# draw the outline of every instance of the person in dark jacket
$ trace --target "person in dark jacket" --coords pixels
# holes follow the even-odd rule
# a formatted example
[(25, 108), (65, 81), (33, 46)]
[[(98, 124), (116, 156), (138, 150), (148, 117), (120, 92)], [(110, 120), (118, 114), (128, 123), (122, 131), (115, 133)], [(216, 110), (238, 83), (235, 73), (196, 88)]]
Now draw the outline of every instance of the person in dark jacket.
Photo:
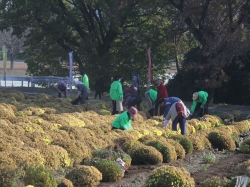
[(131, 123), (133, 118), (136, 118), (138, 112), (136, 108), (135, 107), (131, 107), (128, 111), (125, 111), (118, 115), (115, 119), (112, 124), (112, 130), (117, 129), (125, 130), (129, 130), (133, 128), (132, 127)]
[(95, 99), (96, 99), (98, 95), (100, 100), (104, 89), (104, 86), (102, 78), (98, 78), (95, 83)]
[(131, 86), (135, 93), (139, 95), (140, 95), (140, 79), (137, 72), (132, 72), (132, 85)]
[(88, 96), (89, 94), (88, 89), (82, 82), (77, 80), (73, 80), (73, 84), (77, 89), (78, 90), (77, 97), (76, 99), (72, 101), (72, 104), (75, 105), (81, 103), (81, 104), (85, 104)]
[[(156, 82), (158, 86), (157, 87), (157, 95), (155, 103), (154, 114), (156, 116), (158, 116), (159, 100), (164, 98), (168, 98), (168, 93), (166, 88), (164, 84), (163, 85), (163, 81), (162, 77), (158, 77), (156, 81)], [(164, 107), (160, 106), (160, 112), (159, 114), (160, 116), (163, 115), (164, 111)]]
[(205, 114), (208, 114), (208, 93), (204, 91), (200, 91), (193, 93), (192, 101), (193, 100), (190, 112), (191, 112), (190, 117), (190, 118), (194, 118), (203, 120)]
[(135, 107), (136, 105), (137, 110), (140, 111), (140, 105), (142, 101), (142, 99), (140, 95), (136, 94), (130, 94), (128, 93), (124, 98), (123, 106), (127, 106), (128, 109), (132, 108), (130, 107)]
[(125, 95), (130, 94), (136, 94), (136, 93), (132, 87), (132, 86), (129, 87), (123, 90), (123, 94), (125, 98)]
[(63, 93), (65, 98), (66, 98), (68, 93), (67, 92), (67, 86), (66, 82), (62, 81), (61, 81), (57, 84), (57, 88), (56, 86), (58, 92), (58, 96), (60, 99)]

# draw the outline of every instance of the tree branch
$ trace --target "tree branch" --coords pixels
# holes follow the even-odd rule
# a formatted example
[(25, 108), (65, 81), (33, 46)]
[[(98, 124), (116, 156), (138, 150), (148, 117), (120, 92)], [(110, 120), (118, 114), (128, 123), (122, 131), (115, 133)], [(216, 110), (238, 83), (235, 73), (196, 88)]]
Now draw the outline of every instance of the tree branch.
[(200, 19), (199, 24), (199, 28), (202, 29), (203, 27), (204, 22), (208, 9), (209, 5), (211, 1), (212, 0), (206, 0), (206, 2), (203, 8)]

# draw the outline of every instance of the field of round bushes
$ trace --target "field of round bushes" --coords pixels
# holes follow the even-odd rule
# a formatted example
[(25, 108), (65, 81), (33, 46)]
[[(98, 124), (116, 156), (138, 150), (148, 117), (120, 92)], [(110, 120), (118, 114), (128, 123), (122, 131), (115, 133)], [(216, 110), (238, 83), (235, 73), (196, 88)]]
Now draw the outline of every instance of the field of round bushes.
[[(246, 119), (226, 125), (222, 116), (205, 115), (206, 121), (199, 121), (195, 119), (187, 120), (187, 136), (182, 136), (179, 131), (174, 133), (171, 129), (171, 121), (167, 128), (163, 128), (162, 115), (148, 119), (147, 104), (143, 102), (138, 116), (132, 123), (133, 129), (129, 131), (111, 130), (111, 124), (116, 116), (111, 116), (111, 102), (106, 102), (102, 100), (88, 100), (86, 105), (70, 105), (71, 98), (57, 98), (44, 94), (33, 96), (1, 89), (0, 94), (0, 186), (4, 187), (17, 186), (52, 187), (57, 186), (76, 187), (85, 186), (93, 187), (97, 186), (102, 182), (112, 182), (120, 180), (124, 175), (124, 171), (132, 165), (160, 165), (149, 174), (145, 183), (145, 187), (158, 187), (164, 184), (175, 187), (195, 187), (195, 181), (185, 169), (161, 164), (184, 158), (195, 150), (204, 150), (210, 148), (215, 148), (219, 150), (234, 151), (240, 134), (249, 132), (250, 121)], [(246, 153), (250, 153), (250, 140), (246, 139), (241, 145), (240, 149)], [(250, 174), (248, 161), (240, 166), (246, 175)], [(115, 161), (119, 158), (126, 163), (125, 168)]]

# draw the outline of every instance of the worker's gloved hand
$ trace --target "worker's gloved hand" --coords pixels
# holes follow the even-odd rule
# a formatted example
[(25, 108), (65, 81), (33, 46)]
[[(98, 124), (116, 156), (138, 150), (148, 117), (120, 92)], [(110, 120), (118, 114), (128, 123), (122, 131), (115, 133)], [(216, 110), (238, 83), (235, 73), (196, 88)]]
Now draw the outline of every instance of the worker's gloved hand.
[(204, 109), (204, 106), (202, 105), (199, 107), (202, 109)]
[(168, 120), (165, 119), (164, 122), (163, 127), (167, 127), (168, 125)]

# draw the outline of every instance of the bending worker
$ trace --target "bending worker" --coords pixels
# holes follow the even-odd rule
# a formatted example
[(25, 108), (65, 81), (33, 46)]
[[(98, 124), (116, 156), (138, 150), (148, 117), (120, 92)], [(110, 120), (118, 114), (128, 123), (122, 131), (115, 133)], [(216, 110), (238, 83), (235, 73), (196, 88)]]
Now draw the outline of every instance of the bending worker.
[(202, 117), (206, 114), (208, 114), (208, 93), (204, 91), (199, 91), (194, 93), (192, 98), (193, 102), (192, 102), (190, 118), (195, 118), (199, 119), (204, 118)]
[(63, 93), (66, 99), (67, 96), (67, 86), (66, 82), (62, 81), (61, 81), (57, 84), (57, 88), (56, 86), (58, 92), (58, 96), (60, 99)]
[(88, 96), (89, 94), (88, 89), (82, 82), (77, 80), (73, 80), (73, 85), (76, 86), (77, 90), (78, 90), (77, 97), (73, 102), (72, 100), (72, 104), (78, 104), (80, 102), (81, 104), (85, 104)]
[(146, 99), (148, 103), (148, 106), (150, 110), (148, 112), (151, 116), (151, 118), (154, 114), (154, 107), (157, 96), (157, 91), (153, 90), (154, 89), (150, 89), (146, 91), (145, 94), (144, 93)]
[(132, 119), (136, 117), (138, 112), (136, 108), (135, 107), (131, 107), (128, 111), (125, 111), (118, 115), (115, 119), (112, 124), (112, 130), (115, 129), (128, 130), (132, 129), (132, 127), (131, 123)]
[(173, 131), (177, 131), (177, 126), (178, 122), (180, 125), (181, 133), (182, 135), (186, 135), (186, 119), (189, 115), (190, 112), (189, 111), (182, 101), (182, 100), (177, 97), (171, 97), (163, 99), (159, 100), (160, 104), (164, 107), (164, 116), (163, 114), (164, 120), (164, 127), (167, 127), (168, 123), (171, 117), (172, 123), (172, 129)]
[(126, 105), (129, 110), (132, 106), (135, 107), (136, 105), (137, 110), (140, 111), (140, 105), (142, 101), (142, 99), (140, 95), (136, 94), (129, 94), (125, 95), (123, 104), (125, 107)]

